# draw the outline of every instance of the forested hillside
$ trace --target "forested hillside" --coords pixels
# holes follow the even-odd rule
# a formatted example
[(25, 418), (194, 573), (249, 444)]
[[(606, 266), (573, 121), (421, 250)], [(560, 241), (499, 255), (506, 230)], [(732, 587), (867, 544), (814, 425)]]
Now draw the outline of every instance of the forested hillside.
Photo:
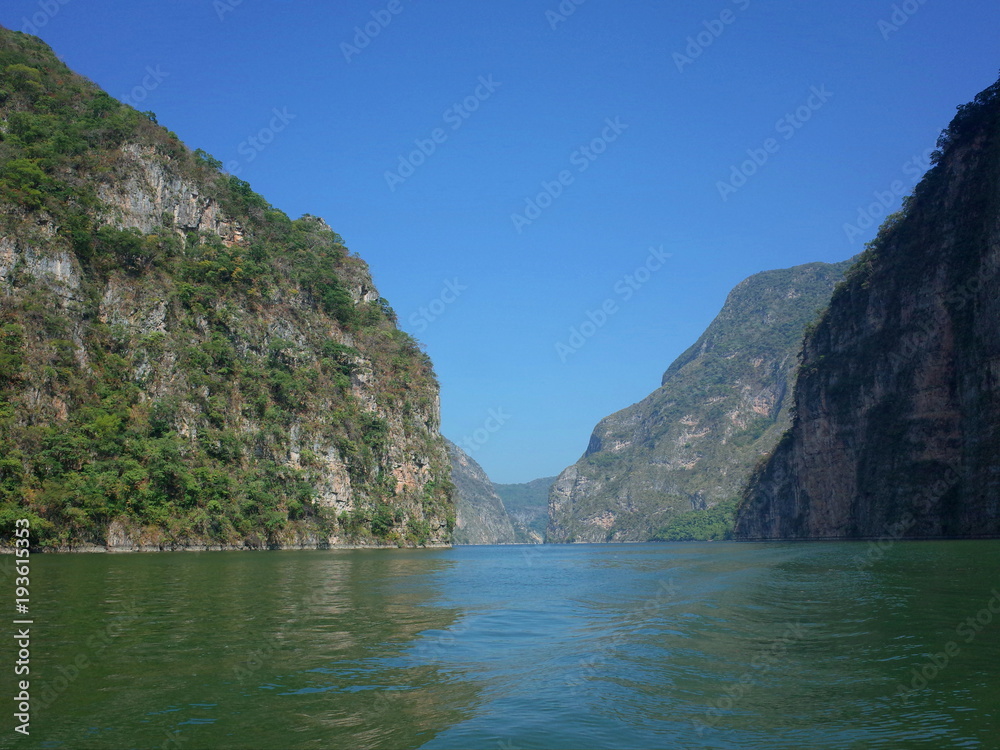
[(293, 221), (204, 152), (192, 151), (148, 113), (136, 112), (71, 71), (37, 38), (0, 28), (0, 535), (7, 536), (16, 517), (30, 517), (36, 542), (46, 546), (93, 544), (131, 548), (193, 545), (308, 546), (356, 543), (422, 544), (447, 542), (453, 523), (448, 459), (439, 430), (438, 388), (430, 363), (413, 339), (396, 327), (395, 313), (374, 287), (365, 265), (322, 220), (308, 215)]

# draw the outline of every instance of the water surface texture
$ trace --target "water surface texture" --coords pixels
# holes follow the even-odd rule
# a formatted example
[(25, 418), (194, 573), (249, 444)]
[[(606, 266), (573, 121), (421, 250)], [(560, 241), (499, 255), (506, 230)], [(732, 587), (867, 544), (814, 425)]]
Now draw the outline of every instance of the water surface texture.
[[(868, 543), (739, 545), (719, 543), (469, 548), (418, 550), (48, 556), (32, 557), (32, 722), (30, 739), (13, 733), (9, 711), (0, 746), (43, 748), (498, 748), (1000, 748), (1000, 542), (921, 542), (895, 544), (875, 555)], [(6, 664), (15, 660), (9, 643), (4, 648)]]

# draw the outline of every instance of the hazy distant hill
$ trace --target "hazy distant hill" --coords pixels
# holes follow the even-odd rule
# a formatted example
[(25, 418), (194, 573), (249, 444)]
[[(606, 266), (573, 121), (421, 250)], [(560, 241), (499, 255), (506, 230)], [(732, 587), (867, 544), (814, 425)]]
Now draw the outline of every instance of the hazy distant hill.
[(548, 519), (548, 494), (557, 477), (548, 477), (517, 484), (494, 484), (495, 491), (502, 499), (513, 524), (516, 541), (520, 543), (543, 543)]

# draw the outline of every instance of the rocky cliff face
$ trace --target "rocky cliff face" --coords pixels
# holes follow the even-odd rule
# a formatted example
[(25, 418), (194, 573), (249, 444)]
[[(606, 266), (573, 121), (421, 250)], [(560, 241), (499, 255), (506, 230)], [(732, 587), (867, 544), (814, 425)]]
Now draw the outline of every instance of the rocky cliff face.
[(373, 286), (366, 264), (346, 250), (340, 237), (315, 216), (292, 221), (203, 153), (192, 154), (176, 137), (69, 71), (41, 41), (0, 28), (0, 480), (0, 535), (18, 517), (31, 517), (37, 541), (45, 545), (108, 544), (122, 548), (177, 546), (322, 546), (332, 544), (437, 544), (447, 542), (453, 522), (448, 457), (439, 430), (438, 389), (429, 361), (413, 340), (395, 327), (395, 315)]
[(848, 264), (814, 263), (789, 269), (760, 273), (742, 282), (731, 292), (721, 312), (698, 341), (672, 364), (663, 376), (661, 387), (641, 402), (604, 419), (596, 427), (584, 457), (561, 474), (550, 492), (547, 542), (645, 541), (681, 513), (708, 508), (739, 495), (756, 461), (773, 447), (788, 424), (787, 399), (804, 330), (825, 305)]
[(455, 487), (456, 518), (454, 536), (454, 543), (464, 545), (484, 545), (509, 544), (515, 542), (515, 533), (504, 505), (485, 472), (479, 464), (454, 443), (446, 441), (452, 464), (452, 481)]
[(836, 294), (818, 327), (807, 340), (795, 390), (795, 420), (773, 455), (756, 475), (738, 513), (737, 534), (745, 539), (860, 537), (1000, 536), (1000, 82), (961, 110), (939, 143), (937, 161), (899, 215), (890, 218)]

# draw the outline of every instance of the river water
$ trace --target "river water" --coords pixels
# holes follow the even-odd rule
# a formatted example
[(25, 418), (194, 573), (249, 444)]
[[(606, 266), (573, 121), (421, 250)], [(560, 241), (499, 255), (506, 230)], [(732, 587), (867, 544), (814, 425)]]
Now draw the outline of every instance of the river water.
[[(1000, 748), (1000, 541), (951, 542), (790, 544), (678, 544), (476, 547), (435, 550), (401, 550), (32, 556), (31, 736), (15, 735), (9, 709), (0, 746), (23, 748), (267, 748), (867, 748)], [(0, 685), (14, 698), (12, 665)], [(17, 657), (9, 637), (3, 660), (11, 666)]]

